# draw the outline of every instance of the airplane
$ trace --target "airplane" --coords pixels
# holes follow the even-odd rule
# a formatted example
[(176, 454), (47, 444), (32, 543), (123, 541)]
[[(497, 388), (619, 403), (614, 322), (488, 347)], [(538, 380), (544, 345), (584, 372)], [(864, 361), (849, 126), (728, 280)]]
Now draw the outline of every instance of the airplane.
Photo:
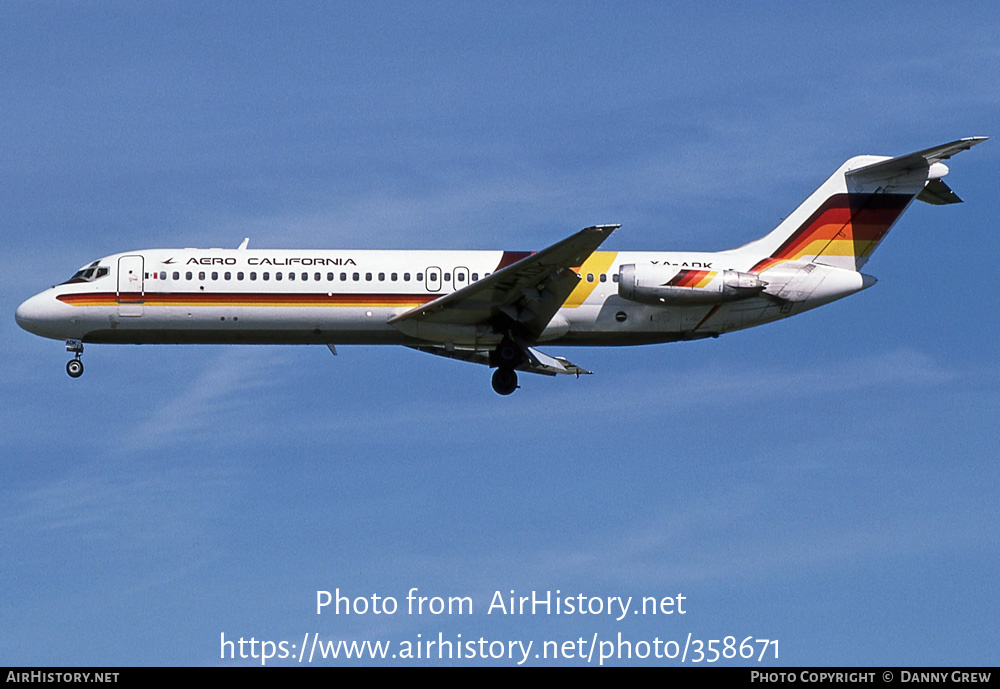
[(970, 137), (899, 157), (863, 155), (850, 158), (772, 232), (739, 248), (717, 252), (625, 252), (597, 250), (619, 225), (598, 225), (586, 228), (540, 251), (250, 250), (246, 238), (237, 249), (151, 249), (114, 254), (86, 264), (68, 280), (24, 301), (16, 310), (16, 322), (30, 333), (63, 341), (74, 356), (65, 368), (73, 379), (83, 374), (83, 343), (182, 344), (326, 344), (334, 355), (339, 344), (404, 345), (420, 351), (495, 368), (491, 385), (500, 396), (518, 389), (517, 371), (551, 376), (591, 374), (563, 357), (543, 354), (538, 345), (598, 346), (651, 344), (708, 338), (793, 316), (870, 287), (877, 279), (860, 272), (873, 251), (914, 200), (942, 206), (962, 201), (941, 179), (950, 171), (942, 162), (988, 138)]

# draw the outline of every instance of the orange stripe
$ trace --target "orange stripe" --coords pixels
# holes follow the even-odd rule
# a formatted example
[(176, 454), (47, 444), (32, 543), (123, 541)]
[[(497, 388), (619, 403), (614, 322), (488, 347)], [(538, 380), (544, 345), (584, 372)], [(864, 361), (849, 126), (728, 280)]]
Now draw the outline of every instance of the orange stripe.
[(682, 270), (667, 284), (670, 286), (693, 288), (701, 288), (707, 285), (714, 278), (717, 273), (715, 271), (701, 270)]
[[(316, 294), (173, 294), (146, 293), (143, 301), (129, 303), (143, 303), (147, 306), (210, 306), (214, 307), (225, 306), (233, 307), (248, 306), (274, 307), (279, 306), (310, 307), (390, 307), (399, 306), (412, 307), (426, 303), (434, 299), (436, 295)], [(114, 293), (99, 294), (79, 294), (59, 295), (56, 299), (73, 306), (113, 306), (120, 302)]]

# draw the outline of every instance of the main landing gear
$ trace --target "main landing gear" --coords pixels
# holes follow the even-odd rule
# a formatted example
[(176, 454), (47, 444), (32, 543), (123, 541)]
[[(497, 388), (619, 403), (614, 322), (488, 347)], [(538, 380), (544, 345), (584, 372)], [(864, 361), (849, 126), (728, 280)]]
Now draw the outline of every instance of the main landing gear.
[(520, 347), (509, 339), (504, 339), (491, 354), (491, 364), (497, 367), (492, 378), (492, 386), (496, 393), (506, 396), (514, 392), (517, 388), (517, 375), (514, 369), (526, 357)]
[(496, 369), (492, 377), (492, 384), (493, 388), (498, 394), (506, 396), (514, 392), (517, 388), (517, 374), (512, 368), (502, 367)]
[(66, 341), (66, 350), (75, 353), (75, 358), (69, 361), (66, 366), (66, 370), (68, 375), (73, 378), (79, 378), (83, 373), (84, 368), (81, 358), (83, 350), (83, 344), (81, 340), (70, 339)]

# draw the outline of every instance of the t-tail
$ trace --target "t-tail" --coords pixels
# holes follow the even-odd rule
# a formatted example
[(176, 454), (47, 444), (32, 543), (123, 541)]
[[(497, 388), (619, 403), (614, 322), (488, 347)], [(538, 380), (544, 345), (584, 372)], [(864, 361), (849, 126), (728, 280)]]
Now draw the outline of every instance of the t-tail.
[(942, 161), (983, 141), (988, 137), (971, 137), (895, 158), (867, 155), (854, 157), (847, 161), (801, 205), (768, 235), (737, 250), (740, 254), (751, 254), (759, 257), (750, 272), (761, 275), (778, 266), (793, 267), (808, 264), (858, 271), (914, 199), (936, 205), (960, 203), (961, 199), (941, 180), (949, 171)]

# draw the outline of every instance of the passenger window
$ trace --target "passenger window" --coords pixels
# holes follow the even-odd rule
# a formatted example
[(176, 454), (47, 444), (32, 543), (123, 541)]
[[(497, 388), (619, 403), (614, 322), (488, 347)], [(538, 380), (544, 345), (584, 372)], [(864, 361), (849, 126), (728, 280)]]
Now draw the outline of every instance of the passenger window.
[(392, 273), (390, 277), (391, 277), (391, 281), (395, 282), (396, 281), (398, 280), (398, 274), (396, 273)]
[(606, 282), (607, 280), (607, 275), (605, 274), (600, 274), (599, 278), (602, 283)]
[[(330, 272), (331, 273), (327, 273), (327, 281), (333, 281), (334, 279), (334, 273)], [(320, 278), (318, 272), (316, 275), (316, 278), (317, 282)]]
[(188, 271), (190, 272), (186, 272), (186, 280), (191, 280), (193, 279), (193, 275), (192, 272)]
[(205, 272), (201, 271), (200, 271), (198, 275), (199, 275), (198, 279), (201, 281), (204, 281), (206, 276)]
[(479, 278), (478, 273), (472, 273), (471, 279), (473, 280), (471, 281), (478, 281)]
[(179, 280), (180, 278), (180, 273), (176, 271), (172, 274), (173, 280)]
[(257, 277), (257, 276), (256, 272), (250, 272), (250, 274), (249, 276), (251, 281), (256, 281)]
[(281, 273), (280, 271), (276, 273), (275, 278), (277, 281), (281, 281), (283, 277), (282, 271)]
[(294, 281), (295, 279), (295, 274), (294, 272), (290, 272), (288, 278), (290, 281)]
[(416, 279), (418, 282), (422, 282), (424, 278), (423, 277), (423, 273), (417, 273), (416, 275)]
[(444, 275), (444, 279), (446, 282), (450, 282), (451, 280), (451, 273), (447, 273), (447, 271)]
[(241, 270), (241, 272), (237, 272), (236, 277), (237, 275), (237, 280), (241, 281), (244, 280), (244, 274)]
[(588, 273), (587, 276), (587, 281), (592, 283), (593, 281), (594, 283), (594, 274), (590, 273)]
[(408, 272), (403, 274), (403, 280), (407, 282), (410, 281), (410, 272), (409, 274)]
[(231, 280), (232, 275), (230, 271), (229, 273), (228, 271), (224, 273), (224, 279), (227, 281)]
[(359, 281), (360, 279), (360, 274), (356, 272), (352, 274), (353, 281)]
[(385, 273), (380, 272), (378, 275), (378, 279), (380, 282), (385, 281)]
[(619, 282), (619, 275), (618, 273), (614, 273), (613, 275), (612, 273), (612, 281), (616, 283)]
[(212, 278), (211, 278), (213, 281), (218, 280), (218, 272), (213, 271), (211, 275), (212, 275)]
[[(165, 280), (167, 275), (165, 271), (161, 271), (160, 274), (160, 278), (158, 279)], [(97, 277), (101, 277), (100, 271), (98, 271), (98, 273)]]
[(269, 281), (270, 277), (270, 276), (269, 272), (264, 272), (262, 275), (263, 282), (264, 281)]
[(366, 273), (365, 276), (365, 280), (367, 281), (371, 281), (372, 279), (372, 273)]

